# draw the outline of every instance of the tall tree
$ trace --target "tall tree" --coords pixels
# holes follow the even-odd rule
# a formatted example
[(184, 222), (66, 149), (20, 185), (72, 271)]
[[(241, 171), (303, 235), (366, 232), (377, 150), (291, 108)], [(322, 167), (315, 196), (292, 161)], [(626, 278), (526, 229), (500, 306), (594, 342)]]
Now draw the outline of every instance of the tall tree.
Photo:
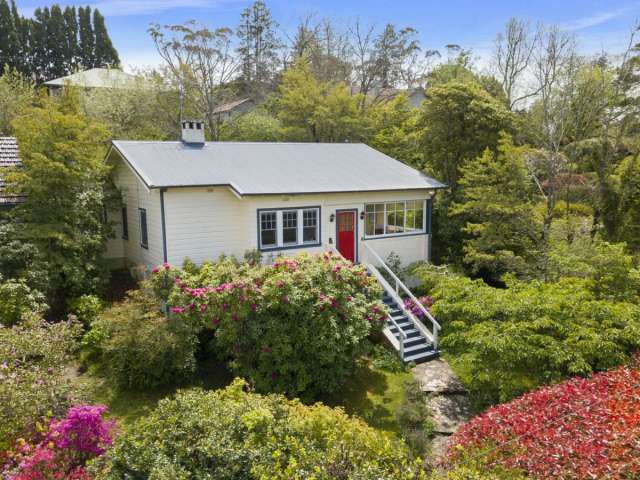
[(272, 18), (271, 13), (263, 0), (258, 0), (241, 12), (241, 20), (236, 33), (239, 39), (240, 44), (237, 50), (240, 57), (241, 69), (241, 78), (249, 88), (256, 88), (261, 90), (274, 79), (279, 63), (279, 51), (282, 47), (282, 43), (276, 32), (278, 25)]
[(63, 13), (65, 25), (65, 34), (66, 40), (65, 47), (64, 60), (67, 71), (71, 73), (75, 71), (78, 65), (79, 57), (78, 32), (78, 21), (75, 7), (66, 6)]
[(537, 91), (523, 91), (522, 79), (529, 71), (532, 61), (538, 35), (532, 33), (529, 24), (525, 21), (512, 17), (506, 24), (504, 33), (499, 33), (496, 39), (493, 57), (494, 64), (498, 79), (504, 91), (508, 104), (511, 109), (518, 103), (537, 94)]
[(118, 54), (112, 43), (107, 31), (104, 18), (97, 8), (93, 13), (94, 50), (94, 67), (103, 67), (107, 66), (114, 67), (118, 67), (120, 63)]
[(376, 66), (381, 88), (385, 88), (396, 87), (402, 79), (402, 74), (405, 62), (413, 53), (420, 50), (419, 43), (417, 39), (417, 31), (411, 27), (407, 27), (397, 31), (392, 24), (387, 24), (384, 29), (376, 39), (375, 43), (376, 57)]
[(87, 6), (85, 7), (79, 7), (78, 11), (79, 29), (79, 46), (82, 66), (85, 68), (92, 68), (95, 64), (95, 55), (94, 51), (95, 47), (95, 38), (91, 21), (91, 7)]
[(19, 44), (19, 38), (14, 18), (10, 7), (6, 0), (0, 0), (0, 68), (7, 66), (15, 68), (18, 62)]
[(30, 49), (32, 53), (32, 75), (38, 81), (45, 81), (52, 78), (48, 75), (50, 69), (48, 43), (48, 28), (50, 17), (49, 9), (46, 7), (44, 8), (36, 8), (34, 12), (34, 17), (30, 23), (30, 36), (31, 42)]
[(64, 76), (70, 73), (70, 66), (66, 65), (67, 55), (67, 39), (65, 30), (66, 24), (62, 11), (59, 5), (55, 4), (50, 8), (50, 15), (47, 26), (47, 41), (48, 67), (46, 74), (48, 79), (60, 77)]
[(539, 237), (539, 221), (535, 212), (536, 199), (533, 185), (528, 173), (526, 163), (527, 147), (515, 147), (510, 136), (502, 134), (496, 152), (486, 149), (480, 157), (461, 166), (460, 199), (453, 204), (450, 210), (452, 215), (460, 216), (465, 220), (464, 231), (471, 236), (464, 241), (464, 263), (468, 265), (473, 274), (480, 275), (492, 282), (499, 282), (504, 273), (516, 273), (523, 275), (530, 273), (536, 257), (536, 248)]
[(218, 138), (220, 123), (214, 110), (228, 99), (234, 92), (230, 92), (230, 82), (235, 76), (238, 69), (238, 62), (232, 53), (232, 31), (228, 28), (220, 28), (213, 30), (198, 26), (194, 21), (181, 25), (168, 25), (162, 26), (155, 24), (149, 28), (149, 32), (161, 57), (166, 63), (181, 96), (180, 116), (186, 113), (200, 115), (205, 119), (209, 132), (214, 139)]
[(100, 260), (109, 230), (103, 222), (102, 215), (104, 205), (103, 188), (108, 169), (104, 161), (108, 132), (101, 126), (90, 121), (75, 111), (73, 99), (63, 98), (60, 104), (52, 100), (45, 101), (43, 106), (30, 109), (14, 121), (15, 132), (21, 147), (22, 169), (7, 177), (16, 192), (26, 195), (26, 201), (11, 212), (16, 228), (15, 237), (34, 246), (42, 255), (49, 278), (47, 295), (54, 310), (64, 307), (67, 299), (99, 290), (103, 283), (105, 272)]

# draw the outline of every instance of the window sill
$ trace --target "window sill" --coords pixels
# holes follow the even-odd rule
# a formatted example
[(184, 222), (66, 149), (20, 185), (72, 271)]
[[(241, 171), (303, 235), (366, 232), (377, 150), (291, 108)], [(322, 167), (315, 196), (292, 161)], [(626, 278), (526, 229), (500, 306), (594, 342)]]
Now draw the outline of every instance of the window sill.
[(423, 231), (421, 232), (401, 233), (389, 234), (369, 236), (363, 236), (361, 240), (372, 240), (389, 238), (408, 237), (414, 236), (429, 235), (427, 232)]
[(257, 249), (261, 252), (271, 252), (285, 250), (302, 249), (312, 247), (318, 247), (322, 245), (319, 241), (314, 243), (307, 243), (292, 245), (287, 245), (272, 247), (260, 247)]

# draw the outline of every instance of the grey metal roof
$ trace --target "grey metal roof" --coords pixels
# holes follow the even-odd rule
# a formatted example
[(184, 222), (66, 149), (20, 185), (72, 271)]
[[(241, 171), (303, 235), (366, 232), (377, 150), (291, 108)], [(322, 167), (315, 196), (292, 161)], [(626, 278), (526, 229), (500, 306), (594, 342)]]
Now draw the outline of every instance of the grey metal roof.
[(68, 83), (69, 85), (87, 88), (125, 88), (132, 85), (136, 80), (136, 76), (126, 73), (121, 70), (114, 68), (93, 68), (91, 69), (79, 72), (66, 76), (47, 81), (44, 84), (48, 86), (61, 87)]
[(115, 148), (149, 188), (228, 185), (241, 195), (347, 192), (445, 188), (443, 184), (404, 164), (364, 144), (222, 142), (208, 142), (203, 146), (190, 146), (180, 142), (138, 141), (112, 141)]
[(19, 203), (24, 200), (24, 197), (15, 195), (7, 195), (3, 193), (6, 183), (2, 177), (1, 174), (2, 169), (22, 165), (19, 157), (18, 144), (15, 137), (0, 137), (0, 205), (11, 205)]

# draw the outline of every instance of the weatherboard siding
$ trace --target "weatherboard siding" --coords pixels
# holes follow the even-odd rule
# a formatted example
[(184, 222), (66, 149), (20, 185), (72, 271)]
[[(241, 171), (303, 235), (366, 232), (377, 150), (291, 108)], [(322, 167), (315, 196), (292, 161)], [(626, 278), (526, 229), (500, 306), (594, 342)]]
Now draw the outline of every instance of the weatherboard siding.
[(207, 260), (214, 260), (222, 254), (233, 255), (241, 258), (244, 252), (248, 248), (245, 229), (245, 212), (241, 201), (225, 187), (213, 188), (178, 188), (166, 190), (164, 198), (168, 261), (174, 264), (181, 264), (184, 259), (188, 258), (199, 264)]
[[(122, 250), (128, 266), (133, 267), (143, 265), (149, 267), (163, 262), (160, 205), (160, 192), (156, 190), (147, 190), (145, 186), (122, 160), (117, 160), (112, 171), (112, 177), (122, 196), (123, 203), (127, 206), (128, 226), (128, 240), (121, 240), (122, 227), (119, 221), (115, 233), (116, 238), (108, 241), (113, 245), (108, 245), (107, 252), (118, 253), (119, 248), (115, 244), (121, 242)], [(139, 211), (140, 207), (146, 209), (147, 216), (148, 248), (143, 248), (140, 243), (141, 237)], [(120, 211), (111, 214), (115, 219), (119, 219)]]

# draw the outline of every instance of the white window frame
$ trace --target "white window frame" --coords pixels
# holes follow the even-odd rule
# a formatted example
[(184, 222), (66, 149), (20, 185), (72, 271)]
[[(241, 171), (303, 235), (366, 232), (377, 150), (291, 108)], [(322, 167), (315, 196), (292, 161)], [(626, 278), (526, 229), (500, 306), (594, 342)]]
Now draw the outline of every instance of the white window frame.
[[(321, 245), (321, 210), (319, 206), (311, 206), (307, 207), (297, 207), (289, 208), (259, 209), (257, 217), (258, 239), (258, 249), (261, 251), (270, 251), (288, 249), (301, 248)], [(263, 245), (262, 240), (262, 215), (266, 213), (276, 213), (276, 245)], [(297, 223), (296, 222), (297, 234), (296, 243), (284, 243), (283, 226), (284, 228), (283, 213), (292, 211), (296, 211), (296, 215)], [(304, 242), (304, 212), (312, 210), (316, 212), (316, 240)]]
[[(364, 213), (365, 211), (363, 230), (365, 239), (408, 236), (419, 235), (424, 235), (427, 231), (427, 199), (409, 199), (407, 200), (376, 201), (365, 203), (364, 208)], [(397, 233), (387, 233), (387, 206), (388, 204), (404, 203), (404, 219), (403, 232)], [(367, 205), (383, 204), (384, 206), (383, 213), (384, 211), (383, 219), (384, 218), (383, 234), (367, 235), (367, 218), (368, 220)], [(410, 201), (422, 202), (422, 209), (423, 213), (422, 217), (422, 229), (407, 231), (407, 202), (412, 202)]]

